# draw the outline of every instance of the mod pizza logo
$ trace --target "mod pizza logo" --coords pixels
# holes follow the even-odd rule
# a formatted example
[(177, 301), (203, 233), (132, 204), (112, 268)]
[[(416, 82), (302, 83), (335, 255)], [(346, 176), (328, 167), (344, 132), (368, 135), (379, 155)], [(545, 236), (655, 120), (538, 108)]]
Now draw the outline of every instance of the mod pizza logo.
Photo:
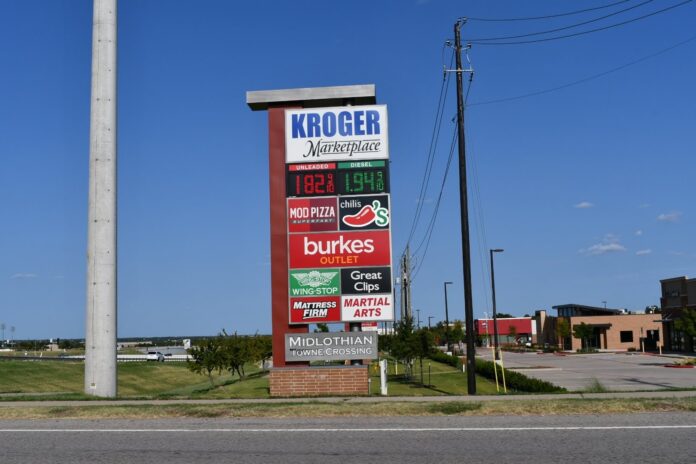
[(290, 322), (304, 324), (309, 323), (340, 322), (340, 297), (335, 296), (329, 297), (317, 297), (313, 298), (309, 297), (294, 298), (290, 298)]
[(354, 230), (361, 229), (363, 230), (388, 228), (390, 224), (389, 205), (389, 195), (375, 195), (351, 196), (341, 197), (339, 203), (340, 219), (340, 230)]
[(337, 206), (337, 201), (336, 197), (319, 197), (317, 198), (289, 198), (287, 204), (288, 231), (291, 233), (305, 232), (334, 231), (338, 229)]
[(312, 234), (294, 234), (289, 236), (289, 265), (290, 269), (360, 266), (368, 266), (391, 265), (390, 244), (390, 237), (388, 229), (383, 231), (354, 232)]
[(342, 320), (347, 322), (370, 321), (389, 321), (393, 320), (393, 307), (391, 294), (384, 294), (380, 295), (360, 296), (342, 296), (342, 305), (341, 314)]

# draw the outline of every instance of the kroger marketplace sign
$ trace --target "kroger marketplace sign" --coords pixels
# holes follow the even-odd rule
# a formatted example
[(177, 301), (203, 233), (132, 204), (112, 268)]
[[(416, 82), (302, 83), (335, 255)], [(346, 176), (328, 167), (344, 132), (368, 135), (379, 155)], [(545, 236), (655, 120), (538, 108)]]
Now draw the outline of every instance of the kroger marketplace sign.
[(286, 163), (304, 163), (328, 161), (389, 159), (388, 142), (388, 125), (386, 105), (371, 105), (369, 106), (352, 106), (328, 108), (285, 110)]

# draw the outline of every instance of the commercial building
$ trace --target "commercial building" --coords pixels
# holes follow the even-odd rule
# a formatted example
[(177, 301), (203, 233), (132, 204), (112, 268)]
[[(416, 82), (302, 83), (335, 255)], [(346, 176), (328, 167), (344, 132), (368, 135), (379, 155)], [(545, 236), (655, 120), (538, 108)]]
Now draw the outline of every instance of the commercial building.
[[(499, 343), (504, 344), (514, 343), (513, 344), (530, 342), (537, 343), (537, 325), (532, 317), (518, 317), (514, 318), (497, 318)], [(477, 319), (475, 322), (475, 328), (477, 337), (484, 345), (489, 346), (492, 342), (494, 332), (493, 319)]]
[(678, 277), (665, 279), (660, 281), (661, 285), (661, 296), (660, 300), (661, 314), (665, 337), (665, 349), (673, 351), (683, 351), (690, 352), (694, 351), (696, 344), (695, 340), (675, 328), (675, 321), (680, 319), (685, 309), (696, 310), (696, 278), (689, 278), (685, 276)]
[[(651, 314), (633, 314), (623, 309), (617, 309), (574, 304), (565, 304), (552, 307), (558, 311), (558, 317), (548, 316), (544, 310), (536, 311), (535, 316), (539, 343), (554, 346), (558, 346), (565, 350), (575, 351), (583, 348), (612, 351), (645, 350), (656, 350), (660, 347), (662, 338), (662, 322), (659, 315)], [(593, 328), (590, 336), (583, 340), (573, 336), (574, 328), (584, 323)], [(559, 324), (565, 325), (568, 329), (569, 333), (564, 336), (559, 328)]]

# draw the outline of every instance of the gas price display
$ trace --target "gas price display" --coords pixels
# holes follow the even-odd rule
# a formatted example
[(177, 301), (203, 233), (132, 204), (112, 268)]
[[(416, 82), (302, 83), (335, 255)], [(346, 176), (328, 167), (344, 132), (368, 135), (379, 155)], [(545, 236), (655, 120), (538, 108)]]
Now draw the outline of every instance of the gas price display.
[(336, 194), (336, 163), (320, 163), (318, 164), (310, 164), (288, 165), (286, 184), (286, 192), (288, 197), (324, 196)]
[(334, 163), (294, 164), (287, 165), (286, 192), (288, 197), (297, 197), (385, 193), (389, 193), (388, 174), (385, 160), (373, 161), (346, 162)]
[(384, 193), (389, 192), (387, 170), (385, 161), (364, 161), (360, 162), (347, 162), (338, 164), (338, 188), (339, 194), (351, 195), (356, 194), (363, 194)]

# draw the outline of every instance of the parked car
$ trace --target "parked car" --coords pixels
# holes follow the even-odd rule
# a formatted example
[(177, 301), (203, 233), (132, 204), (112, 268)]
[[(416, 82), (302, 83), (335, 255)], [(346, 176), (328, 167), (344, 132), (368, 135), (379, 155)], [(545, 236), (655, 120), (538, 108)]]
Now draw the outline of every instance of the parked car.
[(165, 361), (165, 357), (161, 352), (149, 351), (147, 354), (147, 361), (163, 362)]

